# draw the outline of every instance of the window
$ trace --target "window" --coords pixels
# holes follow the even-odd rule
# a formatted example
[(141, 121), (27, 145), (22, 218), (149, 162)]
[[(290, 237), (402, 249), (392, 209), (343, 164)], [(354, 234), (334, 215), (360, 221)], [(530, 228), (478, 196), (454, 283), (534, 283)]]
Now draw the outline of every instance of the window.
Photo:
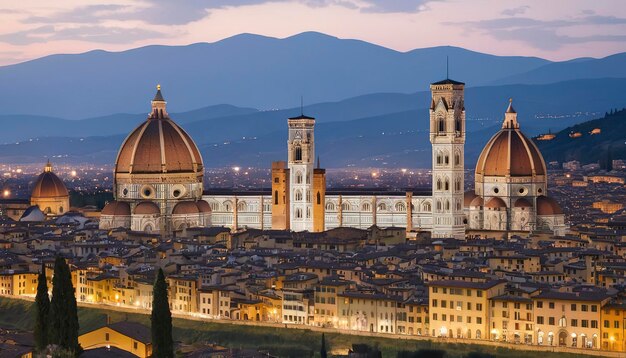
[(588, 311), (588, 305), (584, 304), (582, 305), (581, 306), (581, 311), (586, 312)]
[(406, 205), (402, 202), (397, 202), (395, 206), (396, 211), (401, 212), (405, 212), (406, 210)]
[(537, 324), (544, 324), (544, 317), (542, 316), (537, 316)]
[(590, 327), (589, 326), (589, 321), (587, 320), (582, 320), (581, 323), (581, 327), (586, 328)]
[(549, 307), (550, 309), (554, 309), (555, 307), (555, 303), (553, 302), (549, 302)]
[(571, 322), (571, 326), (573, 327), (577, 327), (578, 325), (578, 320), (576, 319), (572, 319)]
[(321, 195), (319, 191), (318, 190), (316, 197), (317, 206), (318, 205), (322, 204), (321, 203)]
[(302, 150), (300, 146), (301, 145), (296, 145), (294, 149), (294, 160), (297, 161), (302, 161)]
[(139, 349), (138, 348), (138, 342), (134, 341), (133, 344), (134, 351), (135, 350)]
[(275, 191), (274, 194), (274, 205), (278, 205), (279, 198), (278, 195), (278, 191)]
[(591, 328), (598, 328), (598, 321), (596, 320), (592, 320), (591, 323)]
[(295, 201), (302, 201), (302, 192), (300, 190), (296, 190), (294, 196)]
[(619, 329), (619, 321), (615, 320), (617, 321), (614, 321), (614, 328)]
[(542, 301), (538, 301), (537, 304), (537, 308), (543, 308), (543, 303)]
[(105, 333), (105, 341), (109, 341), (109, 337), (110, 339), (109, 334), (109, 333)]
[(574, 303), (575, 304), (571, 304), (571, 311), (576, 311), (577, 309), (577, 305)]
[(437, 117), (437, 128), (438, 134), (443, 135), (445, 134), (445, 121), (442, 115), (441, 115)]
[(296, 176), (295, 180), (297, 184), (302, 184), (303, 182), (303, 176), (301, 172), (298, 172), (297, 171)]
[(551, 325), (555, 325), (555, 318), (553, 317), (549, 317), (548, 324)]

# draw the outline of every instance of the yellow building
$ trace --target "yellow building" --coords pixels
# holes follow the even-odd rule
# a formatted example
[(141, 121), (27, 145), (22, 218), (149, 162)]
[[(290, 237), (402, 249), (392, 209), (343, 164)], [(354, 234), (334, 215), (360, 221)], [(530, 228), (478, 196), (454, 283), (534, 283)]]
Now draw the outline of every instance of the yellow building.
[(331, 277), (327, 277), (321, 281), (315, 288), (314, 299), (314, 325), (322, 327), (328, 327), (337, 328), (339, 319), (337, 309), (338, 295), (342, 294), (349, 286), (351, 282)]
[(392, 296), (370, 291), (346, 291), (338, 295), (338, 328), (359, 331), (367, 331), (375, 333), (398, 333), (397, 325), (400, 314), (405, 312), (402, 302), (405, 301), (399, 296)]
[(37, 287), (37, 278), (38, 274), (22, 271), (6, 270), (1, 272), (0, 273), (0, 295), (13, 296), (35, 296)]
[(602, 308), (601, 317), (601, 349), (606, 350), (622, 352), (626, 351), (626, 305), (622, 304), (607, 304)]
[(167, 277), (168, 285), (170, 292), (169, 291), (170, 306), (173, 311), (188, 313), (198, 313), (198, 303), (197, 296), (198, 290), (197, 283), (198, 277), (181, 275), (171, 275)]
[(151, 356), (152, 352), (151, 337), (150, 329), (138, 323), (123, 321), (125, 322), (116, 322), (83, 334), (79, 336), (79, 343), (85, 351), (102, 348), (114, 347), (130, 353), (136, 356), (143, 358)]
[(490, 319), (491, 323), (490, 330), (492, 339), (506, 342), (530, 344), (533, 344), (534, 330), (533, 303), (531, 297), (507, 294), (494, 297), (490, 300), (491, 311), (491, 315)]
[(216, 318), (231, 318), (230, 309), (231, 303), (230, 292), (220, 287), (203, 287), (198, 290), (198, 296), (199, 300), (198, 307), (198, 313)]
[(600, 334), (601, 308), (611, 297), (605, 293), (597, 292), (571, 292), (545, 291), (533, 297), (537, 337), (536, 344), (543, 345), (598, 349), (600, 348)]
[[(429, 281), (429, 311), (431, 335), (437, 337), (450, 337), (474, 339), (487, 339), (491, 330), (489, 322), (489, 299), (504, 294), (506, 280), (493, 280), (485, 282), (474, 282), (450, 280)], [(493, 335), (498, 333), (494, 331)]]

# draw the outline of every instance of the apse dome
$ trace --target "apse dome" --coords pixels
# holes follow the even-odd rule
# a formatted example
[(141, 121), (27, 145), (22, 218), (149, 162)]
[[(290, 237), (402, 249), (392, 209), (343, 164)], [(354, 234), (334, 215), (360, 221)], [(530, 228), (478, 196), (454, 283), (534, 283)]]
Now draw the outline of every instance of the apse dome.
[(543, 158), (536, 145), (521, 132), (517, 120), (517, 115), (511, 102), (505, 114), (505, 120), (501, 130), (492, 137), (488, 142), (481, 153), (478, 160), (475, 173), (477, 177), (483, 176), (484, 177), (492, 176), (499, 177), (529, 177), (542, 176), (546, 175), (546, 166)]

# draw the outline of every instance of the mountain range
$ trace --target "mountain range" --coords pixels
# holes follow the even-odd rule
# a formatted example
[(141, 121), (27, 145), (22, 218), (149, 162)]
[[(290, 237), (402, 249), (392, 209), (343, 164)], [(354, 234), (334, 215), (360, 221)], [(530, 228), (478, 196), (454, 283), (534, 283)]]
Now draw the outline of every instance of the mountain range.
[[(93, 51), (74, 55), (54, 55), (19, 64), (0, 67), (0, 144), (0, 162), (41, 162), (52, 156), (68, 162), (111, 163), (124, 137), (145, 118), (157, 82), (161, 82), (171, 116), (190, 133), (201, 149), (207, 167), (230, 165), (268, 166), (270, 161), (285, 158), (286, 118), (302, 112), (317, 118), (317, 149), (327, 167), (353, 166), (383, 166), (428, 167), (430, 163), (428, 136), (429, 83), (446, 77), (446, 56), (450, 61), (449, 77), (466, 82), (467, 138), (467, 165), (471, 166), (486, 140), (498, 129), (509, 98), (513, 98), (524, 132), (530, 135), (560, 130), (599, 116), (610, 108), (622, 108), (626, 102), (626, 53), (599, 59), (587, 58), (556, 62), (530, 57), (493, 56), (454, 47), (438, 47), (399, 52), (362, 41), (341, 39), (318, 33), (309, 32), (282, 39), (244, 34), (213, 43), (202, 43), (185, 46), (151, 46), (120, 52)], [(299, 107), (302, 96), (306, 105)]]

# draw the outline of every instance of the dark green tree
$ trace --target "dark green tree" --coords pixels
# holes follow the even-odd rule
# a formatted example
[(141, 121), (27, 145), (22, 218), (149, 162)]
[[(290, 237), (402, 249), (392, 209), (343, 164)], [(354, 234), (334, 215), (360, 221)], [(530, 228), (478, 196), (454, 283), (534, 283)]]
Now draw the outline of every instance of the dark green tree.
[(327, 352), (326, 347), (325, 336), (323, 332), (322, 337), (321, 345), (320, 356), (322, 358), (327, 358)]
[(163, 271), (160, 267), (153, 288), (153, 298), (151, 318), (151, 325), (152, 343), (153, 351), (152, 356), (156, 358), (170, 358), (174, 356), (174, 351), (172, 333), (172, 319), (168, 299), (168, 289)]
[(38, 283), (35, 301), (35, 310), (36, 314), (34, 331), (35, 347), (36, 351), (39, 352), (46, 350), (48, 339), (48, 319), (50, 308), (50, 301), (48, 293), (47, 281), (45, 273), (45, 266), (42, 262), (41, 270), (38, 276)]
[(50, 307), (48, 330), (48, 344), (55, 344), (69, 351), (76, 356), (79, 356), (82, 351), (78, 342), (78, 334), (79, 328), (76, 299), (69, 266), (63, 258), (57, 257), (55, 261), (54, 270), (52, 296)]

